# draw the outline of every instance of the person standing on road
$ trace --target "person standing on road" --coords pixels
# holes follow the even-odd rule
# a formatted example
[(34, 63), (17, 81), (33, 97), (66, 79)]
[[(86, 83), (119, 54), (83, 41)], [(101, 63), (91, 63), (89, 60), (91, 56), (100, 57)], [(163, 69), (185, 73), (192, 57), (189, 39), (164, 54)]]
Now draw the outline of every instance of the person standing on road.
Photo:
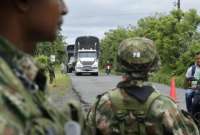
[[(68, 123), (72, 118), (69, 114), (65, 114), (60, 112), (51, 105), (46, 98), (45, 94), (46, 78), (41, 69), (39, 68), (30, 55), (32, 54), (38, 42), (47, 41), (53, 41), (56, 37), (58, 30), (61, 26), (62, 22), (62, 16), (68, 13), (67, 7), (62, 0), (1, 0), (0, 3), (0, 71), (0, 109), (1, 107), (0, 116), (0, 135), (65, 135), (71, 132), (75, 134), (75, 132), (70, 131), (69, 127), (73, 125), (73, 123)], [(81, 126), (77, 122), (74, 127)], [(74, 108), (72, 112), (76, 112)]]
[(185, 96), (186, 102), (186, 107), (189, 113), (193, 112), (192, 111), (192, 100), (195, 94), (195, 86), (196, 84), (194, 83), (198, 81), (196, 80), (200, 80), (200, 52), (197, 52), (195, 55), (195, 64), (191, 66), (187, 69), (186, 76), (185, 74), (186, 79), (185, 84), (186, 82), (185, 86), (187, 89)]
[(185, 113), (179, 110), (176, 104), (168, 97), (162, 95), (157, 91), (147, 82), (148, 78), (148, 73), (149, 73), (158, 69), (159, 63), (159, 57), (156, 51), (156, 48), (154, 44), (150, 39), (144, 38), (130, 38), (123, 41), (120, 45), (118, 50), (117, 57), (118, 62), (122, 69), (125, 74), (123, 77), (123, 81), (119, 82), (116, 88), (98, 96), (97, 100), (89, 112), (87, 118), (88, 124), (95, 129), (98, 134), (107, 135), (199, 135), (198, 129), (191, 117)]
[(66, 70), (65, 68), (65, 64), (62, 62), (60, 65), (60, 69), (62, 74), (64, 74)]
[(49, 83), (52, 84), (54, 79), (55, 79), (55, 71), (54, 64), (50, 62), (48, 67), (49, 75)]

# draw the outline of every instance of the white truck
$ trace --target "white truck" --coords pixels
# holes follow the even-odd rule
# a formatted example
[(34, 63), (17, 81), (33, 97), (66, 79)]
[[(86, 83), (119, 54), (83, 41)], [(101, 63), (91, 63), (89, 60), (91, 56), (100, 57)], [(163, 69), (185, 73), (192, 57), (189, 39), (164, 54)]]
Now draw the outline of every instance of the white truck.
[(99, 39), (97, 37), (91, 36), (81, 36), (83, 37), (79, 37), (76, 39), (75, 48), (75, 52), (74, 54), (76, 63), (75, 66), (75, 73), (76, 75), (80, 75), (84, 73), (90, 73), (90, 74), (98, 76), (99, 72), (99, 66), (98, 68), (99, 58)]

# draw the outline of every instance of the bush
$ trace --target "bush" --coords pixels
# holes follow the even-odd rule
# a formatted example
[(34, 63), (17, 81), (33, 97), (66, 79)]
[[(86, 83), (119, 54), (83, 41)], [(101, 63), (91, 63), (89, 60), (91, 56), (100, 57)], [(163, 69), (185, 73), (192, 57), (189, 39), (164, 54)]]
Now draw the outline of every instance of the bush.
[(48, 57), (44, 55), (39, 55), (35, 57), (34, 58), (39, 66), (44, 69), (46, 69), (48, 65)]

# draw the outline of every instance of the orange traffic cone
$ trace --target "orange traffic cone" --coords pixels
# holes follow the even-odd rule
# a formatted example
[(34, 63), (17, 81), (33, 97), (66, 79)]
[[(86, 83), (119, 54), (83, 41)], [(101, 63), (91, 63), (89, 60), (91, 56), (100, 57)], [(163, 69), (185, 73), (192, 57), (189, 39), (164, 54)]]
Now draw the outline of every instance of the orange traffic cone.
[(171, 81), (170, 94), (171, 100), (172, 98), (175, 102), (176, 100), (176, 90), (175, 81), (175, 77), (172, 77)]

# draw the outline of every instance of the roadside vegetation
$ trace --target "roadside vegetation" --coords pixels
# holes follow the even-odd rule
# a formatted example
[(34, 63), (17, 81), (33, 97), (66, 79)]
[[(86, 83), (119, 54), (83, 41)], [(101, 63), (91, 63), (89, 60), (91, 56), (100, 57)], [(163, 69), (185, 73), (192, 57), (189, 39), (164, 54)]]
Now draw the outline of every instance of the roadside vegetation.
[(60, 93), (60, 95), (65, 95), (67, 91), (70, 87), (70, 79), (68, 75), (66, 74), (61, 73), (60, 69), (59, 65), (57, 68), (56, 66), (55, 75), (56, 76), (52, 84), (49, 83), (49, 80), (48, 83), (49, 90), (50, 92), (55, 91)]
[(132, 37), (146, 37), (153, 40), (157, 46), (157, 50), (160, 56), (161, 62), (162, 64), (160, 70), (151, 77), (151, 81), (162, 83), (169, 84), (171, 76), (176, 76), (176, 83), (179, 88), (183, 86), (184, 75), (186, 70), (190, 65), (194, 63), (194, 54), (198, 51), (200, 51), (200, 17), (195, 9), (191, 9), (190, 11), (184, 12), (180, 10), (174, 10), (167, 14), (156, 13), (155, 15), (140, 19), (137, 24), (137, 26), (133, 26), (131, 25), (125, 28), (124, 27), (120, 27), (116, 29), (112, 29), (105, 33), (105, 37), (101, 41), (101, 52), (100, 67), (103, 68), (107, 60), (112, 61), (113, 68), (116, 72), (121, 71), (119, 66), (116, 61), (117, 49), (121, 41), (127, 38)]
[[(160, 56), (161, 62), (161, 67), (159, 71), (151, 76), (151, 81), (167, 84), (169, 84), (171, 76), (176, 76), (176, 83), (178, 87), (183, 87), (184, 75), (188, 66), (194, 63), (194, 54), (198, 51), (200, 51), (200, 16), (194, 8), (185, 12), (181, 10), (172, 10), (169, 14), (159, 13), (155, 13), (155, 15), (143, 18), (138, 21), (136, 26), (130, 25), (127, 27), (119, 27), (115, 29), (112, 29), (106, 32), (104, 37), (101, 41), (100, 48), (100, 62), (99, 64), (101, 69), (104, 73), (104, 68), (107, 61), (110, 61), (112, 64), (112, 73), (117, 73), (121, 72), (120, 66), (116, 62), (117, 49), (121, 41), (127, 38), (132, 37), (146, 37), (153, 40), (157, 46), (157, 50)], [(35, 54), (37, 59), (39, 59), (44, 67), (48, 66), (50, 55), (56, 55), (55, 65), (59, 65), (67, 59), (64, 49), (65, 42), (63, 37), (59, 32), (57, 39), (52, 43), (39, 43)]]
[(49, 62), (44, 64), (48, 64), (50, 61), (50, 57), (51, 55), (55, 55), (55, 60), (54, 64), (57, 65), (59, 65), (66, 60), (67, 56), (65, 52), (65, 45), (67, 45), (66, 41), (65, 43), (65, 38), (59, 33), (58, 32), (56, 40), (53, 43), (49, 42), (43, 42), (38, 44), (35, 52), (35, 57), (41, 57), (39, 56), (46, 57), (45, 60), (47, 57), (47, 62)]
[[(53, 91), (55, 91), (62, 95), (63, 94), (66, 92), (67, 88), (69, 88), (70, 84), (70, 79), (68, 75), (61, 72), (60, 64), (63, 63), (65, 63), (65, 61), (67, 58), (67, 56), (65, 52), (65, 47), (63, 46), (68, 44), (65, 41), (63, 36), (59, 33), (58, 32), (56, 40), (52, 43), (48, 42), (39, 43), (35, 52), (35, 59), (38, 63), (44, 70), (48, 78), (48, 85), (50, 92)], [(48, 67), (51, 62), (50, 57), (51, 55), (55, 55), (55, 62), (54, 60), (53, 65), (55, 68), (55, 76), (56, 76), (52, 84), (49, 84), (49, 76)]]

